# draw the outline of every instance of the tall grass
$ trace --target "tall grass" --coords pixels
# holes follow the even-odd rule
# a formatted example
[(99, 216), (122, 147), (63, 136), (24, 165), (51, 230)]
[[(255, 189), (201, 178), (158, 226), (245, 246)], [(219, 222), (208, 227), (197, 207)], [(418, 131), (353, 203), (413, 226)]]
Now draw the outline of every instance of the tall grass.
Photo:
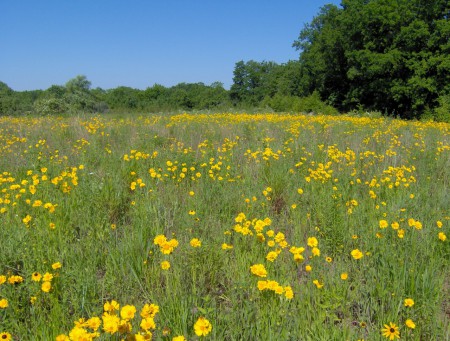
[[(450, 124), (410, 122), (384, 118), (227, 113), (214, 114), (0, 118), (0, 243), (0, 301), (0, 339), (29, 340), (76, 339), (92, 339), (143, 339), (170, 340), (179, 335), (191, 340), (206, 338), (216, 340), (383, 340), (382, 329), (388, 324), (387, 336), (410, 340), (449, 340), (450, 286), (449, 210)], [(148, 328), (139, 323), (150, 315), (138, 316), (145, 304), (156, 304), (160, 311), (152, 316), (156, 325)], [(194, 326), (201, 316), (213, 327), (199, 337)], [(43, 290), (44, 279), (33, 281), (45, 273), (53, 275), (48, 293)], [(268, 273), (264, 278), (252, 273), (251, 266), (261, 264)], [(119, 302), (121, 310), (102, 315), (113, 300)], [(108, 328), (106, 315), (118, 317), (115, 332)], [(137, 308), (134, 318), (125, 316), (130, 306)], [(155, 243), (155, 237), (164, 235), (167, 242)], [(172, 239), (172, 249), (164, 254), (163, 249)], [(360, 258), (351, 256), (353, 250), (360, 250)], [(162, 269), (162, 262), (170, 262), (170, 268)], [(95, 325), (93, 317), (99, 317), (101, 325)], [(191, 243), (196, 237), (202, 245)]]

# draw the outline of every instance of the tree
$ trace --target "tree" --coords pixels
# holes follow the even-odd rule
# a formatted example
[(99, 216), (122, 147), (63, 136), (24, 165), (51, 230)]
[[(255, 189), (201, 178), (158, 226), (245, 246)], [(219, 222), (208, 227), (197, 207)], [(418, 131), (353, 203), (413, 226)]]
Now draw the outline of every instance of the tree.
[(306, 94), (302, 92), (301, 81), (301, 65), (299, 61), (291, 61), (277, 66), (273, 71), (271, 75), (275, 84), (277, 94), (285, 96), (302, 96)]
[(449, 6), (447, 0), (426, 1), (422, 0), (342, 0), (342, 9), (332, 5), (324, 6), (317, 17), (300, 32), (299, 39), (293, 44), (300, 52), (301, 72), (303, 80), (302, 85), (307, 92), (318, 90), (323, 99), (338, 106), (342, 110), (351, 110), (361, 105), (367, 108), (397, 114), (406, 118), (418, 117), (440, 105), (440, 98), (449, 94), (450, 72), (450, 37)]
[(11, 99), (13, 92), (13, 91), (6, 83), (2, 82), (0, 82), (0, 114), (8, 114), (10, 110), (11, 103)]
[(31, 112), (33, 108), (33, 104), (36, 99), (43, 95), (41, 90), (25, 91), (20, 92), (12, 90), (8, 85), (0, 81), (0, 114), (9, 115), (20, 115)]
[(90, 91), (91, 83), (84, 75), (79, 75), (74, 78), (69, 80), (65, 85), (66, 91), (63, 98), (70, 112), (94, 112), (98, 111), (98, 101), (95, 97)]
[(91, 82), (83, 75), (77, 75), (75, 78), (71, 79), (67, 82), (65, 86), (68, 92), (80, 92), (78, 91), (84, 92), (88, 92), (91, 86)]
[(60, 99), (62, 99), (66, 93), (66, 87), (58, 85), (53, 85), (49, 88), (45, 91), (45, 92), (48, 97), (52, 97)]
[(0, 96), (2, 96), (9, 95), (13, 93), (13, 90), (5, 83), (0, 81)]
[(230, 89), (230, 97), (234, 104), (242, 103), (254, 106), (258, 105), (266, 96), (273, 96), (277, 90), (276, 84), (271, 76), (273, 72), (277, 67), (277, 64), (273, 62), (258, 62), (251, 60), (244, 63), (244, 61), (240, 61), (235, 64), (233, 83)]
[(139, 101), (139, 95), (140, 90), (131, 88), (129, 87), (121, 86), (107, 91), (106, 100), (107, 104), (112, 108), (117, 109), (137, 109)]
[(345, 34), (349, 34), (340, 29), (339, 18), (341, 11), (336, 5), (325, 5), (311, 23), (306, 25), (300, 33), (299, 38), (293, 45), (297, 50), (301, 51), (300, 60), (301, 87), (303, 95), (309, 95), (318, 90), (322, 98), (335, 106), (339, 106), (345, 99), (345, 94), (348, 87), (345, 76), (347, 69), (347, 65), (344, 52), (345, 40)]

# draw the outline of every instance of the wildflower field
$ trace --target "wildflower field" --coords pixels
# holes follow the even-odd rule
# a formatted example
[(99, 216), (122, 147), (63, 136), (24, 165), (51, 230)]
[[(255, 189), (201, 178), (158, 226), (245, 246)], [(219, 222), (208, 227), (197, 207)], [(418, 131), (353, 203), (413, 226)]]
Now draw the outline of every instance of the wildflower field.
[(134, 116), (0, 117), (0, 340), (367, 340), (450, 340), (450, 211), (450, 124), (364, 117), (279, 114), (230, 114), (226, 113)]

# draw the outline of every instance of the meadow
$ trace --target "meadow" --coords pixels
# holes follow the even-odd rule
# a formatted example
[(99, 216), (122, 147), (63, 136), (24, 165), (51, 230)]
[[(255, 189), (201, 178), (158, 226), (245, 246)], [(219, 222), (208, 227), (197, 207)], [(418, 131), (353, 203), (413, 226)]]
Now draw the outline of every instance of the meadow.
[(352, 340), (450, 340), (450, 234), (450, 124), (369, 117), (286, 114), (184, 114), (111, 116), (107, 115), (0, 117), (0, 340)]

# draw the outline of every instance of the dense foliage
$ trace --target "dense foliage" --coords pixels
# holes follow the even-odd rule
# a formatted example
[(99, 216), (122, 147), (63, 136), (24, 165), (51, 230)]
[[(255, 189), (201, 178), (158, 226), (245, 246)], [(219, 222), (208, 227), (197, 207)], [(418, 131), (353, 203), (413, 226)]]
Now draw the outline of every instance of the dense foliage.
[(450, 41), (449, 2), (445, 0), (426, 1), (422, 0), (343, 0), (340, 8), (332, 5), (324, 6), (318, 16), (302, 30), (294, 46), (301, 51), (300, 60), (302, 84), (308, 92), (318, 90), (323, 98), (344, 112), (359, 106), (369, 109), (395, 114), (405, 118), (417, 118), (424, 115), (440, 116), (439, 107), (448, 106), (450, 90)]
[(192, 84), (182, 83), (169, 88), (157, 84), (144, 90), (141, 90), (123, 86), (108, 90), (99, 88), (91, 89), (91, 83), (83, 76), (79, 76), (68, 81), (65, 86), (54, 85), (44, 91), (40, 90), (19, 92), (11, 90), (5, 83), (0, 83), (0, 114), (12, 115), (33, 112), (43, 114), (53, 114), (81, 112), (105, 112), (109, 110), (130, 111), (157, 111), (203, 109), (226, 107), (230, 106), (228, 93), (221, 83), (214, 83), (209, 86), (202, 83), (196, 83)]
[(364, 109), (404, 118), (430, 118), (440, 121), (450, 121), (450, 9), (448, 0), (342, 0), (340, 7), (333, 5), (325, 5), (313, 20), (303, 28), (293, 46), (300, 51), (299, 60), (279, 64), (269, 61), (239, 61), (235, 64), (232, 87), (228, 91), (218, 82), (207, 85), (200, 83), (183, 83), (170, 87), (156, 84), (143, 90), (122, 86), (110, 90), (92, 89), (85, 76), (79, 76), (67, 82), (65, 86), (54, 85), (46, 90), (16, 92), (0, 81), (0, 114), (20, 114), (30, 112), (49, 114), (81, 112), (130, 111), (151, 112), (181, 110), (227, 110), (233, 108), (262, 108), (276, 111), (317, 112), (330, 114)]

